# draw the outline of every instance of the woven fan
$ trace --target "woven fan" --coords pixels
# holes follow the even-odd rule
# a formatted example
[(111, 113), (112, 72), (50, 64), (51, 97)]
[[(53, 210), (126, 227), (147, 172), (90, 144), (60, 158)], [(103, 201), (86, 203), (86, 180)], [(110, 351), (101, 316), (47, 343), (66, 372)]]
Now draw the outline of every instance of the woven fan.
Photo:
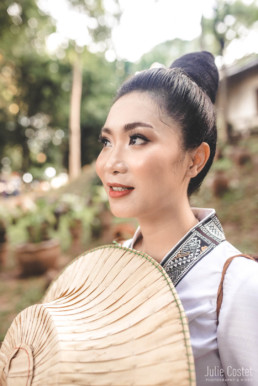
[(8, 331), (0, 351), (0, 378), (3, 385), (13, 386), (44, 385), (90, 385), (99, 386), (104, 385), (121, 386), (138, 385), (144, 386), (161, 385), (174, 386), (195, 385), (194, 365), (187, 322), (182, 306), (170, 279), (160, 265), (148, 255), (116, 245), (108, 245), (88, 252), (73, 262), (51, 286), (41, 304), (27, 308), (16, 317)]

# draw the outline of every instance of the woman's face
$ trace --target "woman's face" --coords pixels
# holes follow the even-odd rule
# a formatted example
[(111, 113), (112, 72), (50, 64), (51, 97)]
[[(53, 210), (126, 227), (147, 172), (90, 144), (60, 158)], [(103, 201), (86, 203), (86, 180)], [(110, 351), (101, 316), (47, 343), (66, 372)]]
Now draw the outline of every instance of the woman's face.
[(114, 215), (120, 217), (133, 217), (139, 219), (144, 218), (153, 220), (158, 216), (172, 212), (187, 198), (187, 189), (190, 178), (186, 176), (190, 161), (190, 153), (183, 151), (180, 130), (174, 122), (163, 111), (148, 93), (133, 92), (118, 99), (111, 108), (101, 134), (101, 140), (103, 144), (103, 148), (98, 157), (96, 165), (97, 173), (102, 181), (109, 198), (111, 210)]

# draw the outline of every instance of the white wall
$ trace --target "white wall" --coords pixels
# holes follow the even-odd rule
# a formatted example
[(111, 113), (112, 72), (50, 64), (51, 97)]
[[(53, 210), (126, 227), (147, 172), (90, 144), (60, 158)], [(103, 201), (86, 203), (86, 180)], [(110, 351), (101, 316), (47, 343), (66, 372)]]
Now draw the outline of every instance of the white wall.
[(258, 73), (256, 74), (249, 73), (245, 77), (237, 78), (234, 82), (231, 80), (229, 89), (228, 90), (228, 122), (232, 125), (235, 130), (239, 130), (243, 131), (247, 130), (256, 126), (258, 127), (258, 110), (257, 101), (258, 79)]
[(220, 89), (219, 91), (217, 101), (217, 106), (218, 124), (220, 121), (223, 113), (227, 108), (227, 121), (232, 125), (235, 130), (246, 131), (253, 128), (258, 127), (258, 103), (257, 99), (258, 81), (258, 70), (256, 74), (254, 71), (248, 71), (245, 76), (237, 76), (230, 79), (229, 84), (228, 91), (227, 106), (223, 106), (223, 102), (221, 96)]

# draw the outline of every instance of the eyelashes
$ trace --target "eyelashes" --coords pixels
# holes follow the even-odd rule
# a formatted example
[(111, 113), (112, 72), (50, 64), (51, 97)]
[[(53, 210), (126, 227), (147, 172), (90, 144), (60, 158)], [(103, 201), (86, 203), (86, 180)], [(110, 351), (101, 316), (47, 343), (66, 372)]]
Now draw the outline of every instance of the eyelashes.
[(135, 134), (130, 136), (130, 144), (133, 145), (133, 144), (138, 145), (143, 145), (151, 141), (148, 138), (141, 134)]
[(106, 148), (106, 146), (109, 141), (105, 136), (101, 135), (100, 135), (98, 139), (98, 142), (102, 144), (104, 148), (105, 146)]
[[(151, 141), (145, 136), (141, 134), (137, 133), (132, 135), (129, 137), (129, 145), (144, 145)], [(106, 137), (102, 135), (100, 135), (98, 141), (100, 143), (104, 146), (102, 147), (107, 147), (111, 146), (111, 144), (110, 140)]]

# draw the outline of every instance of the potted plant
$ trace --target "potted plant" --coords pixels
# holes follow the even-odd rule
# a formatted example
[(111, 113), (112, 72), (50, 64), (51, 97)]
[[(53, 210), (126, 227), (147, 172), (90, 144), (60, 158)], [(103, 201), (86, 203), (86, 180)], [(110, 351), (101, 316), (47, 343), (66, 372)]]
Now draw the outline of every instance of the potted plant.
[(90, 223), (91, 223), (94, 211), (94, 206), (83, 198), (75, 194), (67, 193), (61, 196), (58, 201), (54, 210), (55, 217), (58, 221), (58, 227), (62, 234), (62, 229), (66, 229), (67, 233), (67, 237), (69, 252), (73, 256), (77, 254), (82, 252), (84, 242), (89, 240), (90, 227)]
[(15, 252), (16, 260), (23, 276), (36, 275), (42, 274), (51, 269), (56, 269), (60, 255), (60, 244), (58, 240), (53, 237), (53, 231), (55, 220), (54, 214), (49, 209), (46, 204), (46, 208), (38, 207), (36, 211), (30, 212), (21, 219), (26, 232), (27, 238), (26, 242), (16, 245)]

